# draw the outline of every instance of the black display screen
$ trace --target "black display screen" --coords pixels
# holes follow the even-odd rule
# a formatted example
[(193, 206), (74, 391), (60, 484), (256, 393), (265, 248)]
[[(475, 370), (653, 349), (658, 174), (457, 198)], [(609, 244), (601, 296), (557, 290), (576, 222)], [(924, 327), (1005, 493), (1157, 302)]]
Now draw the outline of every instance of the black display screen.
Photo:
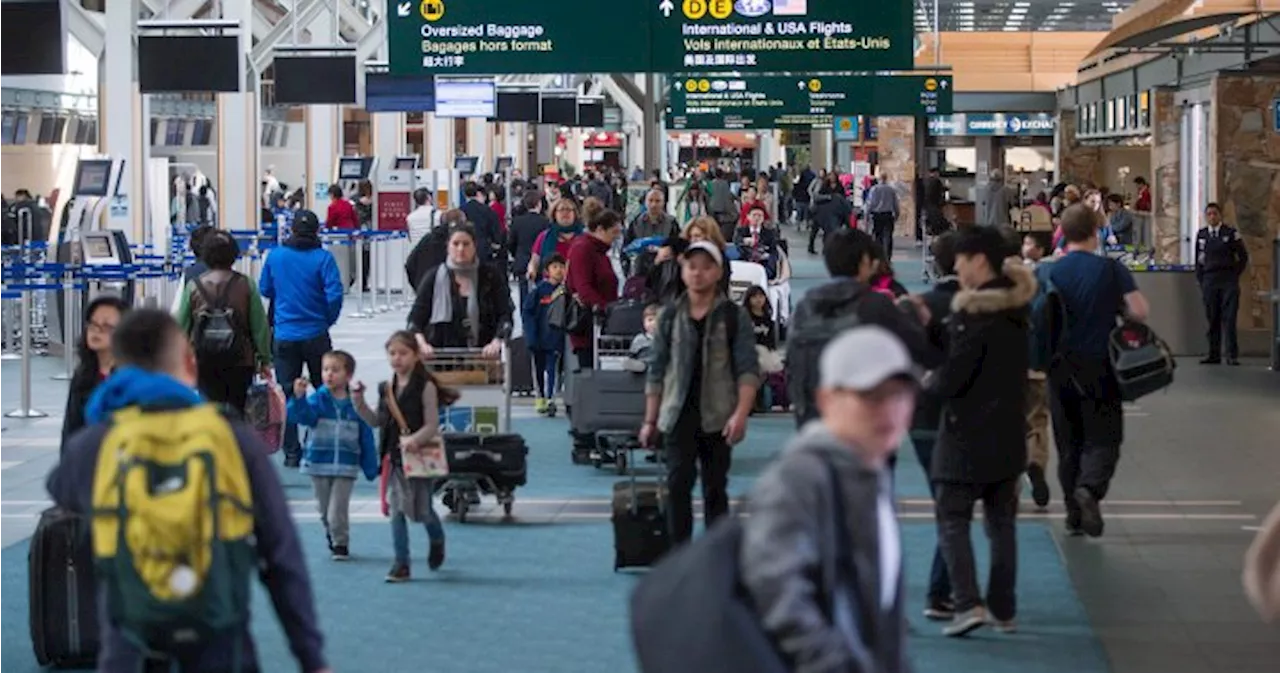
[(353, 104), (357, 102), (356, 89), (356, 56), (275, 56), (274, 65), (275, 103), (288, 105), (323, 104)]
[(578, 126), (586, 128), (602, 128), (604, 125), (604, 106), (603, 102), (580, 102), (578, 105)]
[(434, 77), (395, 77), (382, 73), (370, 73), (366, 75), (365, 88), (365, 109), (369, 112), (433, 112), (435, 108), (435, 86)]
[(577, 115), (578, 107), (576, 98), (563, 98), (543, 97), (541, 101), (541, 123), (575, 127), (578, 123)]
[(64, 34), (61, 3), (57, 0), (32, 2), (17, 2), (7, 1), (0, 4), (0, 72), (4, 75), (37, 75), (64, 74), (65, 68)]
[(536, 123), (540, 121), (540, 95), (537, 91), (525, 92), (506, 92), (498, 91), (496, 99), (496, 113), (495, 120), (501, 122), (531, 122)]
[[(244, 55), (240, 53), (239, 38), (232, 36), (138, 36), (137, 66), (140, 93), (205, 92), (239, 92), (242, 88), (240, 65)], [(193, 64), (199, 64), (199, 68), (193, 68)]]

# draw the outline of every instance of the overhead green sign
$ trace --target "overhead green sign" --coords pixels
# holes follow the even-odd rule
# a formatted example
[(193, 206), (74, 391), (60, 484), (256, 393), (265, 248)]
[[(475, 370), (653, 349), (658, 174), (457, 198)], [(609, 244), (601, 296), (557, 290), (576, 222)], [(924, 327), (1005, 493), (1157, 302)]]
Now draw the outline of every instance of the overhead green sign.
[(842, 0), (617, 0), (588, 8), (577, 2), (538, 3), (525, 0), (387, 0), (389, 70), (392, 75), (476, 75), (611, 72), (773, 72), (906, 70), (913, 67), (911, 5), (901, 0), (866, 4)]
[(912, 4), (903, 0), (859, 2), (847, 0), (650, 0), (660, 11), (652, 27), (653, 70), (660, 72), (779, 72), (908, 70), (914, 66)]
[(658, 1), (615, 0), (616, 4), (596, 5), (597, 10), (608, 9), (604, 15), (571, 1), (543, 3), (514, 0), (387, 0), (389, 70), (392, 75), (533, 74), (587, 72), (640, 72), (649, 52), (647, 25)]
[(673, 78), (666, 123), (673, 130), (767, 129), (791, 126), (831, 126), (836, 116), (918, 116), (950, 114), (952, 107), (952, 84), (950, 76), (900, 75), (859, 75), (855, 76), (749, 76), (733, 77), (693, 76)]

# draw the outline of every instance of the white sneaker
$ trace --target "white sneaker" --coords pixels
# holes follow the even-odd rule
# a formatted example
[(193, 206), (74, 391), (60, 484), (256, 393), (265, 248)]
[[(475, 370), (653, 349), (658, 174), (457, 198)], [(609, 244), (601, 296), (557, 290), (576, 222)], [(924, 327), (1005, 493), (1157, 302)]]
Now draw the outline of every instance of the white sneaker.
[(949, 637), (963, 637), (975, 630), (988, 624), (988, 616), (984, 607), (976, 607), (961, 613), (957, 613), (952, 622), (943, 629), (943, 635)]
[(1012, 619), (1008, 620), (996, 620), (992, 622), (993, 627), (996, 632), (1004, 634), (1013, 634), (1017, 632), (1017, 625), (1015, 620)]

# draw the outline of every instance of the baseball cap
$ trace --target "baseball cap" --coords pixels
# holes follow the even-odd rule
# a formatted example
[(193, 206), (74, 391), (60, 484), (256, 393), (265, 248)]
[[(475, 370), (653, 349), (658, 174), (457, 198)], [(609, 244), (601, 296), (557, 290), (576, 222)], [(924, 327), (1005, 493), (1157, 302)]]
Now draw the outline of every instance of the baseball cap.
[(723, 255), (719, 249), (715, 244), (708, 241), (698, 241), (690, 245), (683, 254), (683, 257), (687, 258), (696, 252), (700, 251), (709, 255), (718, 264), (723, 264)]
[(907, 349), (898, 337), (883, 327), (868, 325), (848, 330), (831, 341), (823, 350), (819, 363), (821, 387), (857, 391), (867, 391), (892, 378), (905, 378), (918, 382), (919, 376), (917, 369)]
[(317, 232), (320, 227), (319, 219), (313, 211), (302, 209), (295, 212), (292, 227), (295, 232), (303, 234), (309, 234)]

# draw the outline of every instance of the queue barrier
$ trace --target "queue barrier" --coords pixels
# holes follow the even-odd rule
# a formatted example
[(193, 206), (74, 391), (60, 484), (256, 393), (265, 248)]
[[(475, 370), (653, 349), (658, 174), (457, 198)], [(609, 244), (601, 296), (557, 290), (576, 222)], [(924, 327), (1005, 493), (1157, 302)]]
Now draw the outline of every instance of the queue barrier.
[[(133, 263), (105, 265), (48, 261), (45, 257), (51, 247), (46, 241), (30, 241), (20, 245), (0, 246), (5, 261), (0, 276), (3, 288), (0, 292), (5, 318), (3, 354), (5, 360), (22, 359), (22, 393), (19, 407), (5, 414), (12, 418), (42, 418), (48, 414), (33, 407), (31, 399), (31, 358), (33, 354), (47, 355), (47, 349), (37, 353), (33, 345), (33, 335), (47, 340), (46, 314), (48, 293), (69, 292), (77, 293), (103, 283), (155, 283), (158, 291), (142, 293), (148, 297), (160, 296), (163, 308), (170, 306), (179, 291), (184, 271), (196, 259), (189, 249), (189, 234), (174, 229), (169, 239), (168, 254), (160, 254), (154, 244), (131, 244)], [(406, 306), (411, 302), (412, 290), (402, 270), (409, 253), (408, 245), (402, 245), (398, 261), (389, 242), (408, 239), (406, 231), (358, 230), (320, 230), (321, 244), (328, 250), (369, 245), (371, 264), (383, 270), (383, 283), (372, 285), (372, 296), (366, 308), (365, 275), (372, 270), (364, 268), (363, 255), (355, 254), (357, 273), (355, 287), (357, 309), (352, 317), (365, 318)], [(272, 249), (280, 244), (275, 235), (256, 230), (227, 230), (242, 248), (237, 270), (256, 279), (262, 262)], [(65, 301), (65, 372), (54, 379), (69, 380), (75, 368), (74, 344), (82, 317), (76, 314), (75, 302)], [(392, 300), (392, 277), (401, 277), (399, 301)], [(14, 307), (21, 316), (15, 321), (10, 320)], [(10, 329), (13, 321), (21, 324), (17, 330)]]

